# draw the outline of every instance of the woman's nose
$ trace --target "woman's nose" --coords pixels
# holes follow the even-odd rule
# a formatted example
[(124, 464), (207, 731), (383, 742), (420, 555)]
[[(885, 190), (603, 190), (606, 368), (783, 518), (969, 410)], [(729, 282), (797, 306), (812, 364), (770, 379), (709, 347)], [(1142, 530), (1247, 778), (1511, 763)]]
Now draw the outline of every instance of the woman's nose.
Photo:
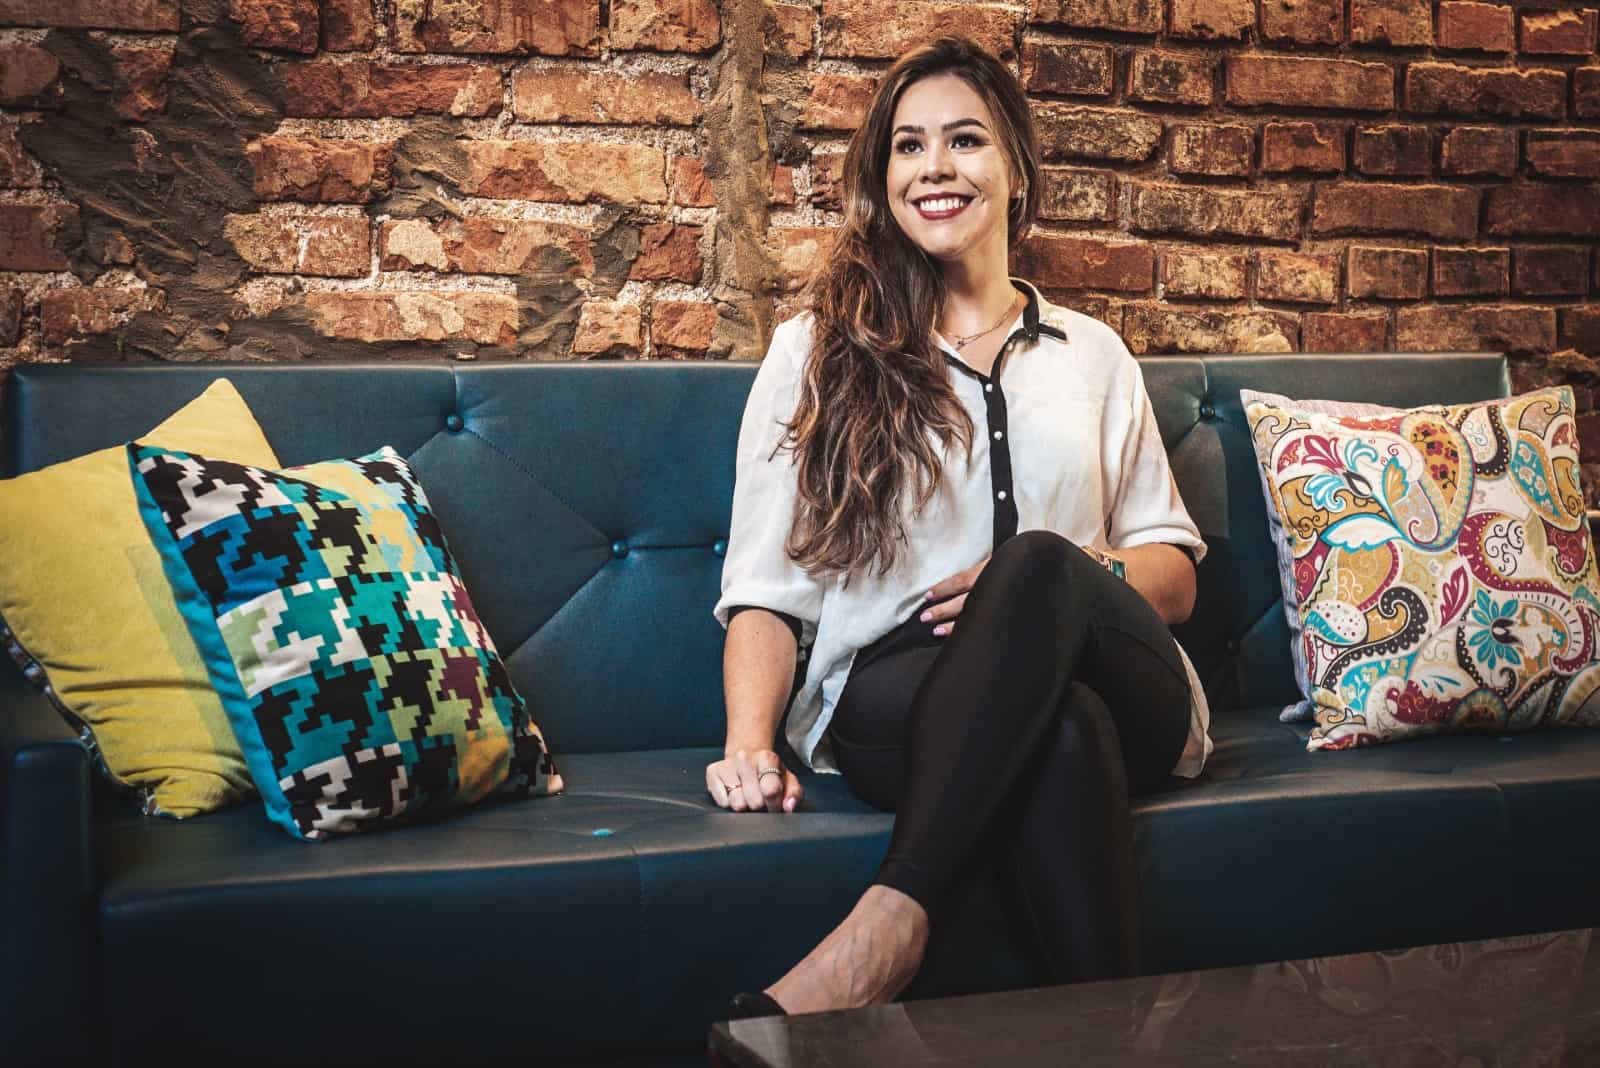
[(928, 147), (924, 155), (924, 175), (945, 175), (951, 172), (951, 156), (945, 146), (935, 143)]

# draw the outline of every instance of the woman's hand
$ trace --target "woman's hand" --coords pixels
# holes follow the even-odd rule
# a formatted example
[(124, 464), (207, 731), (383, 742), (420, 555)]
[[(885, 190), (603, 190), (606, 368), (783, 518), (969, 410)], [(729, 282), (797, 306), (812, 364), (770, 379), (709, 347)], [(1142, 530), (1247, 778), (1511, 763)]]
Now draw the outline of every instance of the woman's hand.
[(803, 789), (797, 777), (784, 767), (775, 751), (764, 750), (737, 750), (708, 765), (706, 771), (706, 783), (709, 794), (719, 807), (730, 808), (736, 812), (751, 811), (794, 812), (803, 796)]
[(967, 569), (956, 573), (934, 585), (925, 595), (924, 601), (930, 605), (919, 617), (923, 622), (936, 622), (933, 633), (938, 636), (946, 636), (955, 630), (955, 618), (961, 613), (968, 593), (975, 584), (977, 578), (989, 561), (991, 556), (986, 555), (982, 560)]

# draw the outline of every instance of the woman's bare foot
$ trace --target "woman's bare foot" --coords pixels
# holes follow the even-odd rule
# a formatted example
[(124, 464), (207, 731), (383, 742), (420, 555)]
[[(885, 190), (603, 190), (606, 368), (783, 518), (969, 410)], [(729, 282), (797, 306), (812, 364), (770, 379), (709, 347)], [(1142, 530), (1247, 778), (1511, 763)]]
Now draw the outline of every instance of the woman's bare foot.
[(911, 981), (920, 966), (926, 946), (929, 925), (926, 910), (912, 898), (897, 890), (877, 884), (870, 886), (847, 918), (797, 965), (765, 991), (790, 1013), (805, 1013), (857, 1007), (892, 1000)]

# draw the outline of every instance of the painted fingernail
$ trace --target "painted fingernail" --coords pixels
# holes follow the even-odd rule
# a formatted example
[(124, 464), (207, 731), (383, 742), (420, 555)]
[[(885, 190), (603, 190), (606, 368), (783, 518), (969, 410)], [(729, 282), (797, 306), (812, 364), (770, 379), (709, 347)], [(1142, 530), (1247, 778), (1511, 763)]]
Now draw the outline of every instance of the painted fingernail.
[(796, 802), (793, 797), (785, 799), (783, 806), (785, 812), (793, 812), (795, 808)]
[(926, 600), (931, 600), (934, 594), (932, 590), (925, 591), (924, 598)]
[(948, 627), (944, 625), (941, 625), (934, 628), (933, 634), (942, 636), (948, 632)]
[(930, 622), (932, 619), (931, 611), (926, 611), (921, 614), (920, 619), (923, 622)]

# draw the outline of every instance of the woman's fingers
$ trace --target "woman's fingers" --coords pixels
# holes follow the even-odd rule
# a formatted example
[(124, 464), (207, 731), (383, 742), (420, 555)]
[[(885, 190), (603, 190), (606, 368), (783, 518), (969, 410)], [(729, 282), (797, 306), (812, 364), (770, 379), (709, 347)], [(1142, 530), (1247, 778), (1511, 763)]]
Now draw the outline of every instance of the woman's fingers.
[[(740, 751), (725, 759), (708, 764), (706, 775), (707, 790), (715, 803), (736, 812), (750, 811), (793, 812), (804, 793), (797, 777), (785, 768), (774, 750), (749, 751)], [(777, 774), (760, 774), (765, 769), (773, 769)]]
[(737, 789), (737, 777), (728, 767), (728, 761), (715, 761), (708, 765), (706, 771), (706, 783), (708, 792), (713, 800), (719, 807), (728, 808), (732, 806), (732, 798)]
[(797, 809), (804, 793), (803, 788), (797, 776), (788, 770), (784, 768), (783, 783), (782, 810), (786, 812), (792, 812)]
[(925, 610), (920, 617), (923, 622), (940, 623), (955, 619), (963, 609), (967, 594), (960, 594), (941, 603), (932, 606)]

